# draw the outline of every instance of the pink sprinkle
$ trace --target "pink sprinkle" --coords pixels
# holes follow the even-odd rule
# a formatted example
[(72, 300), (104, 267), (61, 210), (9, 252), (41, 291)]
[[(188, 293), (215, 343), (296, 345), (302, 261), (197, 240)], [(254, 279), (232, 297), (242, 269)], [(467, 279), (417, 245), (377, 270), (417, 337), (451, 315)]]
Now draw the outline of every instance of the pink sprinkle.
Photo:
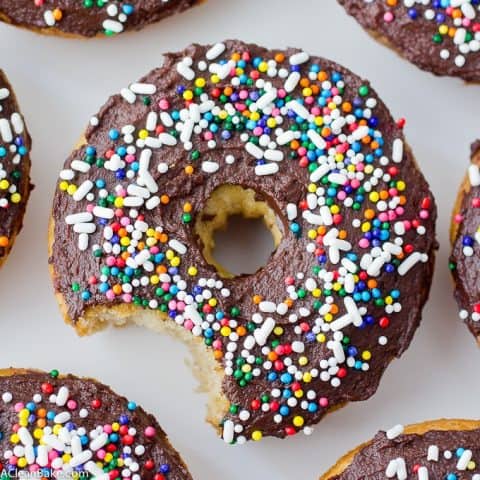
[(387, 13), (386, 11), (383, 18), (386, 23), (390, 23), (394, 20), (394, 16), (392, 12), (388, 11)]
[(108, 300), (114, 300), (115, 298), (115, 292), (114, 294), (113, 290), (109, 290), (106, 292), (106, 296)]
[(361, 248), (368, 248), (370, 244), (369, 240), (365, 238), (362, 238), (358, 243)]
[(156, 435), (156, 431), (154, 427), (150, 426), (147, 426), (145, 430), (145, 436), (150, 437), (154, 437)]
[(378, 216), (380, 221), (384, 222), (388, 221), (388, 214), (385, 212), (381, 212)]
[(122, 295), (122, 298), (125, 303), (131, 303), (133, 299), (132, 295), (128, 293), (126, 293)]
[(319, 400), (319, 405), (324, 408), (328, 406), (329, 404), (329, 402), (327, 398), (325, 397), (321, 397)]
[(339, 200), (343, 200), (345, 199), (347, 195), (345, 191), (339, 191), (337, 195), (337, 197)]
[(460, 223), (462, 222), (464, 217), (460, 214), (456, 214), (454, 218), (455, 223)]
[(92, 213), (93, 209), (94, 209), (94, 205), (92, 204), (88, 204), (86, 207), (87, 212)]
[(130, 219), (127, 217), (122, 217), (120, 221), (121, 225), (124, 226), (128, 226), (130, 223)]
[(160, 109), (165, 110), (169, 109), (170, 106), (168, 100), (164, 99), (162, 99), (159, 101), (159, 105)]
[(110, 256), (106, 258), (106, 260), (107, 266), (111, 267), (115, 265), (116, 261), (114, 256)]
[[(277, 97), (279, 98), (283, 98), (287, 96), (287, 92), (282, 88), (277, 91)], [(275, 113), (274, 115), (276, 115)]]
[(185, 329), (190, 330), (192, 330), (194, 326), (193, 322), (190, 320), (185, 320), (184, 325)]
[(175, 300), (170, 300), (168, 304), (168, 308), (171, 310), (175, 310), (177, 306), (177, 304)]
[(180, 301), (178, 301), (176, 306), (177, 310), (181, 312), (185, 310), (185, 306), (186, 306), (184, 302)]
[(97, 451), (97, 457), (101, 460), (103, 460), (104, 459), (106, 455), (106, 451), (103, 449), (101, 449)]
[(398, 206), (395, 210), (396, 214), (400, 216), (404, 214), (404, 208), (400, 206)]
[(67, 404), (67, 408), (71, 410), (75, 410), (77, 407), (77, 402), (75, 400), (71, 399), (72, 400), (68, 400)]
[(419, 214), (420, 218), (425, 219), (429, 218), (429, 212), (426, 210), (421, 210)]
[(20, 412), (24, 407), (24, 403), (18, 402), (20, 403), (16, 403), (14, 407), (16, 413)]

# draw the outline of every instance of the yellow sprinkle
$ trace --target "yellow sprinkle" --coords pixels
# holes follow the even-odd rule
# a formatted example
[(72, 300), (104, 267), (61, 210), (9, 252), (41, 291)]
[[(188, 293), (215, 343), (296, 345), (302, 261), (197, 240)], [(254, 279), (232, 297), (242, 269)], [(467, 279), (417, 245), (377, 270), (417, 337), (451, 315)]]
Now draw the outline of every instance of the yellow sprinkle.
[(371, 358), (371, 352), (367, 350), (363, 352), (362, 353), (362, 359), (366, 361), (370, 360)]
[(295, 416), (293, 420), (293, 422), (294, 426), (298, 427), (302, 427), (304, 425), (304, 421), (303, 417), (299, 416)]
[(251, 439), (255, 441), (259, 441), (261, 440), (263, 436), (261, 431), (257, 430), (253, 432), (252, 431)]
[(193, 276), (197, 275), (198, 271), (196, 267), (192, 266), (190, 268), (189, 266), (187, 273), (188, 271), (188, 275)]

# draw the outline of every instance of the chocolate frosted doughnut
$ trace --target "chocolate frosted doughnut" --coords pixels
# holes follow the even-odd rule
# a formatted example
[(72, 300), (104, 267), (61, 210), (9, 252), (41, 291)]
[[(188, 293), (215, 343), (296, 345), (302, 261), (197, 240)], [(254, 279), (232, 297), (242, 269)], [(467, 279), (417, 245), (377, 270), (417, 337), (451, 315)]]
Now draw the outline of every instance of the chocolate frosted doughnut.
[(470, 82), (480, 82), (480, 3), (476, 0), (338, 0), (341, 5), (370, 33), (382, 42), (391, 47), (407, 59), (422, 69), (437, 75), (446, 75), (459, 77)]
[(104, 0), (0, 0), (0, 20), (18, 26), (48, 34), (57, 34), (61, 36), (92, 37), (103, 35), (111, 36), (129, 30), (138, 30), (149, 24), (156, 22), (166, 17), (183, 11), (199, 3), (202, 0), (130, 0), (126, 1)]
[(479, 278), (480, 270), (479, 266), (480, 252), (479, 246), (480, 238), (480, 175), (479, 171), (480, 161), (480, 142), (478, 141), (471, 145), (472, 158), (468, 173), (460, 189), (454, 210), (451, 231), (451, 239), (453, 247), (449, 265), (453, 275), (455, 284), (455, 297), (460, 309), (460, 317), (467, 325), (472, 334), (478, 339), (480, 335), (480, 285)]
[(6, 478), (26, 478), (30, 475), (37, 475), (33, 478), (93, 478), (97, 480), (121, 479), (134, 480), (192, 480), (188, 470), (178, 454), (171, 446), (167, 437), (154, 418), (133, 402), (115, 393), (108, 387), (92, 379), (80, 378), (70, 375), (60, 376), (55, 369), (49, 374), (34, 370), (4, 369), (0, 371), (0, 402), (2, 406), (0, 416), (0, 470)]
[(320, 480), (384, 480), (390, 478), (400, 480), (414, 479), (419, 480), (480, 480), (480, 422), (464, 420), (447, 420), (443, 419), (407, 426), (397, 425), (385, 432), (381, 431), (370, 441), (358, 447), (340, 459), (330, 470), (320, 477)]
[(31, 140), (20, 112), (14, 92), (4, 73), (0, 69), (0, 266), (5, 261), (23, 224), (23, 219), (30, 191), (32, 187), (30, 183), (30, 158)]
[[(340, 65), (298, 50), (274, 51), (232, 40), (210, 46), (191, 45), (184, 52), (167, 54), (163, 65), (109, 99), (90, 123), (80, 144), (66, 161), (54, 199), (50, 234), (51, 266), (55, 289), (66, 320), (81, 334), (89, 334), (109, 324), (133, 322), (178, 335), (196, 349), (202, 385), (211, 393), (209, 420), (221, 429), (225, 442), (242, 442), (268, 435), (283, 437), (301, 431), (308, 433), (324, 414), (350, 401), (365, 400), (373, 394), (388, 363), (407, 348), (420, 321), (421, 311), (428, 295), (434, 264), (436, 204), (406, 144), (402, 132), (369, 84)], [(267, 264), (254, 274), (233, 277), (213, 259), (213, 231), (224, 226), (230, 214), (264, 218), (277, 246)]]

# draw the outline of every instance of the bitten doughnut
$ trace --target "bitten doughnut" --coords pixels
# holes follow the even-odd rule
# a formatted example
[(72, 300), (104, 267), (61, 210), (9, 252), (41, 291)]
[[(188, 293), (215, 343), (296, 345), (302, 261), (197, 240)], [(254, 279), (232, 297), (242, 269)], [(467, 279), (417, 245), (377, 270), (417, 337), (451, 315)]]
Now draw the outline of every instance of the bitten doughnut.
[(480, 3), (476, 0), (338, 0), (348, 13), (354, 17), (365, 29), (382, 43), (394, 49), (405, 58), (422, 69), (437, 75), (445, 75), (459, 77), (469, 82), (480, 82)]
[[(50, 234), (52, 275), (57, 296), (66, 320), (81, 334), (90, 334), (110, 324), (136, 323), (176, 334), (195, 349), (201, 383), (210, 393), (209, 420), (220, 429), (226, 443), (259, 440), (266, 435), (284, 437), (302, 431), (308, 434), (325, 413), (351, 401), (364, 400), (373, 394), (388, 363), (407, 348), (418, 325), (431, 282), (434, 260), (436, 207), (429, 188), (405, 142), (403, 133), (369, 83), (334, 62), (294, 49), (272, 51), (232, 40), (210, 46), (191, 45), (184, 52), (167, 54), (163, 65), (111, 98), (91, 120), (82, 141), (66, 161), (54, 199)], [(253, 274), (234, 277), (213, 259), (213, 233), (235, 214), (264, 219), (277, 247), (266, 265)]]
[(451, 239), (453, 247), (449, 265), (453, 275), (455, 286), (455, 297), (460, 309), (460, 317), (467, 325), (471, 333), (479, 340), (480, 334), (480, 284), (479, 280), (480, 270), (479, 264), (480, 256), (480, 173), (479, 169), (480, 163), (480, 141), (476, 141), (471, 148), (471, 163), (468, 169), (468, 173), (460, 188), (453, 214), (451, 232)]
[(388, 479), (405, 480), (480, 480), (480, 421), (440, 419), (407, 426), (397, 425), (386, 431), (381, 431), (370, 441), (358, 447), (340, 459), (330, 470), (320, 477), (320, 480), (384, 480)]
[(30, 191), (32, 187), (30, 183), (30, 158), (31, 140), (22, 116), (13, 90), (4, 72), (0, 69), (0, 266), (4, 263), (23, 224), (23, 219)]
[(112, 36), (130, 30), (138, 30), (149, 24), (156, 22), (166, 17), (184, 11), (203, 0), (131, 0), (127, 1), (103, 0), (0, 0), (0, 21), (33, 30), (41, 33), (72, 37)]
[(0, 377), (0, 469), (7, 478), (91, 478), (98, 480), (113, 480), (117, 479), (134, 480), (192, 480), (188, 470), (178, 454), (171, 446), (167, 437), (154, 418), (133, 402), (115, 393), (108, 387), (92, 379), (80, 378), (70, 375), (60, 375), (56, 369), (48, 373), (33, 370), (15, 369), (1, 369)]

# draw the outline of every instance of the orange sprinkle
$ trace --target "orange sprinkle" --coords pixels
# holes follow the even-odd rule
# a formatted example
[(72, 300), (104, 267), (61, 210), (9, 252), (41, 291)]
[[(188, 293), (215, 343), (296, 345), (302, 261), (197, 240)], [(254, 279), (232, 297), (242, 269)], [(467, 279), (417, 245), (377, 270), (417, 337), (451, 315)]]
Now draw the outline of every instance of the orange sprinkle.
[(259, 295), (254, 295), (252, 299), (254, 304), (258, 305), (262, 300), (262, 297)]
[(282, 53), (277, 53), (274, 58), (274, 59), (277, 63), (281, 63), (284, 62), (285, 58), (285, 55)]
[(166, 194), (164, 194), (160, 197), (161, 203), (165, 205), (169, 203), (170, 199), (170, 197)]
[(364, 213), (364, 217), (369, 220), (373, 219), (375, 216), (375, 211), (372, 209), (366, 209)]
[(9, 238), (5, 236), (0, 236), (0, 247), (7, 247), (9, 244)]
[(187, 175), (189, 175), (193, 174), (194, 171), (194, 167), (191, 165), (187, 165), (184, 170)]

